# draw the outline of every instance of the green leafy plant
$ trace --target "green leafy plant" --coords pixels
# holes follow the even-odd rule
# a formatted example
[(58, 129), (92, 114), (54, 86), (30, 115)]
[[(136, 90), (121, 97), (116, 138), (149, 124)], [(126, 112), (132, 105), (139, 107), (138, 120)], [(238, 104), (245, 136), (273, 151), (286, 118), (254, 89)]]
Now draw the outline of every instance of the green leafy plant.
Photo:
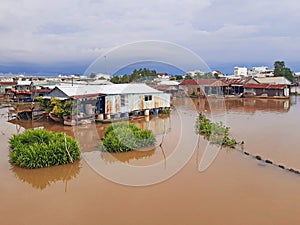
[(26, 130), (23, 134), (19, 134), (13, 135), (9, 141), (10, 147), (10, 162), (15, 164), (21, 167), (30, 168), (39, 168), (48, 167), (52, 166), (65, 164), (73, 162), (80, 158), (80, 152), (79, 145), (74, 138), (68, 136), (61, 132), (57, 133), (41, 129), (34, 130)]
[[(201, 114), (200, 114), (197, 119), (196, 126), (196, 133), (204, 135), (211, 143), (234, 148), (236, 144), (238, 144), (235, 138), (230, 138), (229, 135), (229, 127), (226, 127), (222, 122), (218, 122), (212, 123), (205, 115)], [(240, 144), (244, 144), (243, 140)]]
[(125, 122), (112, 123), (106, 130), (103, 138), (102, 146), (105, 151), (112, 152), (126, 152), (131, 150), (136, 149), (152, 146), (154, 146), (156, 140), (151, 130), (143, 130), (139, 128), (134, 124)]
[(74, 107), (73, 101), (69, 100), (62, 101), (57, 98), (46, 99), (42, 97), (38, 97), (36, 98), (40, 103), (40, 107), (48, 113), (52, 112), (53, 113), (57, 116), (59, 117), (68, 116), (72, 115), (72, 112), (75, 112)]

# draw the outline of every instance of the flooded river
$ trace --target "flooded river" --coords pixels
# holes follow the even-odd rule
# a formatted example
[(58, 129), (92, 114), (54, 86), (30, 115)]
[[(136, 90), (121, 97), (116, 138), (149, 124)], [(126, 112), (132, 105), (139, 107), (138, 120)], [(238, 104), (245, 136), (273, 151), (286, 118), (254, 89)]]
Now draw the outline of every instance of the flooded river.
[[(110, 154), (99, 151), (99, 144), (107, 125), (95, 124), (77, 127), (67, 127), (48, 121), (15, 121), (7, 122), (7, 115), (4, 108), (0, 110), (1, 128), (0, 139), (1, 143), (0, 160), (0, 219), (2, 225), (69, 224), (75, 225), (90, 224), (189, 224), (248, 225), (299, 224), (300, 192), (300, 175), (270, 165), (246, 155), (242, 151), (230, 149), (220, 149), (211, 164), (203, 171), (199, 172), (199, 165), (209, 150), (208, 141), (194, 134), (195, 119), (198, 112), (206, 114), (213, 120), (223, 120), (230, 129), (230, 135), (245, 143), (243, 150), (289, 168), (300, 170), (299, 132), (300, 128), (300, 97), (293, 97), (289, 100), (247, 99), (214, 99), (207, 101), (203, 99), (178, 99), (174, 101), (175, 108), (169, 116), (164, 116), (145, 118), (134, 121), (140, 127), (150, 129), (156, 134), (157, 144), (155, 148), (119, 154)], [(82, 154), (81, 160), (71, 165), (60, 166), (52, 168), (32, 170), (24, 169), (11, 165), (8, 161), (8, 139), (12, 134), (39, 127), (54, 131), (62, 131), (75, 137), (80, 143)]]

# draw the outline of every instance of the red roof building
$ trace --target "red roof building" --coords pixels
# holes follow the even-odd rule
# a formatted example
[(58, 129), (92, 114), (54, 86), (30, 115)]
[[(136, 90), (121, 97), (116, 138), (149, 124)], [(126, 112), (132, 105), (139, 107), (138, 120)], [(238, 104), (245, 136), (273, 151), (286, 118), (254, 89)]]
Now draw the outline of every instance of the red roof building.
[(244, 87), (244, 96), (249, 96), (268, 97), (272, 97), (285, 98), (289, 97), (289, 90), (288, 85), (284, 84), (245, 84)]

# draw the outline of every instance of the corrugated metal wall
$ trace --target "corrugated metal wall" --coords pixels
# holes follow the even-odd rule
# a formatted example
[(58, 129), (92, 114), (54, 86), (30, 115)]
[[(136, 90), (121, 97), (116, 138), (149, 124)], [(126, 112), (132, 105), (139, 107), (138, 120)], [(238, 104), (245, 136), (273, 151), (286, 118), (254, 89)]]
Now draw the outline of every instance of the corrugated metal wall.
[[(126, 113), (138, 110), (152, 109), (157, 108), (170, 107), (170, 94), (164, 93), (157, 93), (153, 94), (128, 94), (127, 96), (127, 100), (123, 103), (126, 103), (122, 105), (121, 99), (121, 95), (109, 95), (105, 97), (105, 104), (106, 102), (105, 113), (107, 114)], [(145, 95), (150, 96), (152, 96), (152, 100), (146, 101), (145, 100)]]

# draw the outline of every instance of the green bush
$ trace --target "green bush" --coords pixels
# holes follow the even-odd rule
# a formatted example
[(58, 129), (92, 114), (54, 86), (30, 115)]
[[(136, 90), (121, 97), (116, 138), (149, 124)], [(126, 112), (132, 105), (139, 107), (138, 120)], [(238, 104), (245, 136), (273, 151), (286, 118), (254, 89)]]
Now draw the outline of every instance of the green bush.
[(155, 138), (153, 134), (150, 130), (143, 130), (139, 128), (134, 124), (125, 122), (119, 122), (110, 125), (107, 129), (104, 135), (104, 139), (102, 145), (105, 150), (109, 152), (126, 152), (131, 150), (145, 147), (154, 146), (155, 142)]
[[(230, 138), (229, 135), (229, 127), (227, 127), (221, 122), (212, 123), (205, 115), (200, 114), (197, 119), (196, 126), (196, 133), (205, 135), (208, 140), (212, 143), (214, 144), (218, 144), (224, 146), (230, 147), (234, 148), (237, 143), (237, 142), (234, 138)], [(241, 142), (242, 145), (245, 142)]]
[[(11, 163), (27, 168), (41, 168), (70, 163), (72, 161), (79, 159), (80, 153), (79, 146), (75, 139), (62, 133), (56, 133), (41, 129), (35, 130), (27, 130), (22, 134), (18, 134), (14, 135), (9, 141), (10, 147), (10, 153), (9, 155)], [(70, 157), (68, 154), (69, 151)]]

